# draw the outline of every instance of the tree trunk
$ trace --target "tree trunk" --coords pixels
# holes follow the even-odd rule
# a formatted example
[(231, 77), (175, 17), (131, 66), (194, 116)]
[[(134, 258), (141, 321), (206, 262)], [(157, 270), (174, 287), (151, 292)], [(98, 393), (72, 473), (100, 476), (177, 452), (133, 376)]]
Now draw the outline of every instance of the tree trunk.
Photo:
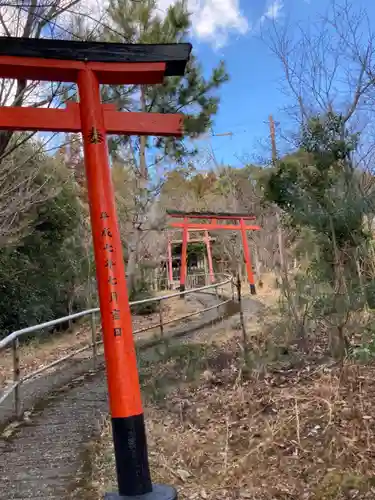
[(131, 237), (131, 243), (128, 250), (128, 259), (126, 271), (127, 277), (127, 283), (129, 294), (132, 293), (136, 286), (137, 282), (139, 266), (139, 253), (140, 235), (140, 231), (134, 231)]
[(257, 245), (254, 245), (254, 260), (256, 273), (256, 277), (258, 282), (258, 286), (262, 288), (263, 284), (261, 277), (261, 263), (259, 259), (259, 255), (257, 247)]
[(361, 292), (364, 302), (364, 309), (366, 313), (369, 311), (369, 308), (365, 286), (363, 280), (362, 271), (359, 258), (359, 253), (357, 248), (357, 255), (355, 260), (356, 266)]
[[(129, 292), (130, 294), (136, 285), (137, 277), (139, 266), (139, 250), (141, 235), (138, 229), (144, 222), (147, 210), (147, 184), (148, 174), (146, 160), (147, 137), (141, 135), (139, 146), (139, 172), (137, 190), (138, 208), (136, 205), (137, 215), (136, 219), (134, 222), (135, 227), (133, 233), (130, 237), (129, 254), (127, 266), (127, 281)], [(143, 85), (141, 88), (141, 111), (146, 113), (146, 106), (145, 89)], [(134, 158), (134, 163), (136, 164), (136, 158)]]
[(203, 258), (203, 265), (205, 277), (205, 283), (206, 285), (210, 284), (209, 270), (208, 269), (207, 257), (204, 253)]
[[(348, 291), (340, 251), (337, 244), (336, 233), (331, 215), (329, 218), (331, 232), (334, 257), (334, 293), (338, 296), (346, 294), (348, 297)], [(337, 327), (337, 348), (336, 353), (333, 354), (343, 359), (349, 346), (348, 340), (344, 332), (344, 329), (347, 319)], [(348, 319), (349, 314), (349, 310), (339, 312), (339, 314), (346, 314)]]

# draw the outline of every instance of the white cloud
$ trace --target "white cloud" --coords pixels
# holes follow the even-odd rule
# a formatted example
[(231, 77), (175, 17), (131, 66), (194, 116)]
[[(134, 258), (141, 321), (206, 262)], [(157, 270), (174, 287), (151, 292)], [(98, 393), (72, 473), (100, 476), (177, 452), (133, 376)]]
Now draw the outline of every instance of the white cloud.
[[(197, 39), (211, 44), (216, 47), (221, 47), (227, 43), (230, 35), (245, 35), (250, 29), (249, 21), (240, 9), (240, 0), (187, 0), (188, 8), (192, 16), (192, 33)], [(108, 4), (108, 0), (80, 0), (74, 7), (63, 15), (59, 17), (58, 22), (59, 26), (69, 28), (71, 24), (71, 18), (79, 12), (85, 20), (86, 26), (95, 26), (95, 21), (110, 23), (105, 14), (105, 9)], [(12, 27), (12, 35), (21, 36), (27, 15), (21, 8), (0, 7), (0, 12), (6, 20), (6, 24)], [(157, 0), (158, 14), (165, 14), (169, 6), (174, 4), (177, 0)], [(63, 4), (72, 2), (70, 0), (59, 0)], [(265, 15), (270, 15), (271, 5)], [(0, 24), (0, 34), (3, 31)], [(276, 0), (275, 4), (282, 1)], [(249, 0), (241, 0), (244, 2)]]
[[(226, 44), (230, 34), (238, 34), (242, 35), (247, 33), (249, 29), (249, 23), (247, 19), (240, 10), (239, 0), (188, 0), (188, 8), (192, 15), (192, 24), (193, 34), (199, 39), (211, 43), (216, 47), (220, 47)], [(162, 11), (166, 11), (168, 7), (174, 3), (174, 0), (157, 0), (158, 7)]]
[[(249, 22), (240, 9), (240, 0), (187, 0), (188, 9), (191, 14), (192, 28), (192, 34), (198, 39), (210, 43), (216, 47), (221, 47), (226, 43), (230, 34), (241, 35), (246, 34), (249, 29)], [(83, 17), (85, 13), (85, 9), (89, 11), (92, 17), (88, 20), (88, 24), (92, 24), (93, 18), (98, 18), (105, 19), (106, 23), (110, 25), (110, 21), (103, 16), (103, 11), (109, 0), (81, 0), (80, 3)], [(156, 0), (157, 10), (158, 15), (162, 16), (166, 14), (168, 8), (176, 2), (176, 0)]]
[(265, 21), (270, 20), (277, 20), (280, 16), (282, 12), (284, 6), (282, 0), (275, 0), (273, 1), (267, 5), (266, 10), (259, 20), (259, 24), (263, 24)]
[[(224, 46), (228, 41), (230, 35), (245, 35), (250, 29), (250, 22), (240, 10), (239, 0), (187, 0), (189, 10), (192, 14), (192, 30), (194, 35), (201, 40), (212, 44), (217, 48)], [(271, 20), (275, 21), (280, 18), (284, 7), (283, 0), (268, 0), (264, 13), (253, 23), (251, 27), (252, 31), (256, 31), (264, 22)], [(176, 0), (157, 0), (158, 7), (161, 12), (165, 12), (169, 6), (173, 4)]]

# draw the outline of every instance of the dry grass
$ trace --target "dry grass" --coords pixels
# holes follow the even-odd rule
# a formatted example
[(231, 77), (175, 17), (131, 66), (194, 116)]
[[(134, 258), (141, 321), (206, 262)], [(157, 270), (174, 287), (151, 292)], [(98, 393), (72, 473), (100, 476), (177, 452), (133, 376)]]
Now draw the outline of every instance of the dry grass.
[[(209, 336), (205, 337), (204, 342), (170, 346), (168, 351), (157, 351), (152, 362), (140, 362), (141, 379), (146, 397), (146, 418), (148, 430), (149, 451), (153, 480), (176, 485), (181, 499), (221, 500), (226, 499), (275, 500), (324, 500), (375, 499), (375, 365), (364, 366), (348, 363), (343, 366), (305, 363), (294, 369), (292, 363), (269, 365), (260, 377), (256, 370), (247, 375), (243, 368), (239, 332), (232, 330), (232, 336), (215, 336), (216, 344), (208, 343)], [(94, 498), (103, 498), (104, 491), (116, 489), (110, 426), (108, 420), (103, 427), (101, 439), (96, 443), (92, 485), (95, 491)], [(257, 324), (260, 340), (256, 339), (256, 327), (250, 336), (257, 343), (264, 342), (260, 319)], [(218, 346), (218, 339), (225, 339), (225, 343)]]
[(312, 376), (308, 373), (273, 374), (263, 380), (242, 381), (239, 373), (233, 368), (226, 374), (205, 374), (210, 380), (202, 382), (199, 388), (191, 388), (173, 393), (166, 409), (160, 409), (153, 405), (149, 406), (150, 449), (159, 451), (151, 455), (155, 480), (176, 482), (183, 498), (199, 497), (203, 488), (207, 497), (212, 499), (245, 497), (255, 499), (317, 499), (375, 498), (375, 487), (373, 458), (375, 453), (373, 411), (371, 407), (375, 391), (373, 380), (374, 370), (348, 366), (343, 374), (332, 371), (320, 371)]
[(257, 286), (257, 295), (265, 305), (270, 306), (274, 306), (277, 302), (280, 296), (280, 289), (276, 288), (276, 277), (275, 273), (268, 272), (270, 273), (264, 273), (261, 278), (262, 283), (262, 287)]
[[(91, 342), (91, 326), (86, 322), (81, 322), (76, 324), (72, 330), (61, 332), (56, 332), (40, 337), (36, 337), (28, 342), (21, 345), (19, 350), (21, 375), (25, 375), (34, 371), (56, 360), (90, 344)], [(189, 302), (175, 297), (164, 302), (163, 315), (164, 321), (196, 311), (203, 306), (194, 301)], [(0, 369), (0, 389), (4, 387), (12, 381), (13, 373), (13, 358), (12, 351), (9, 349), (0, 353), (1, 360)], [(142, 316), (133, 316), (133, 328), (136, 330), (159, 324), (159, 312)], [(156, 330), (154, 329), (139, 334), (138, 337), (144, 339), (154, 335)], [(91, 356), (91, 350), (89, 349), (78, 355), (76, 359), (82, 359)], [(101, 338), (101, 329), (98, 325), (97, 334), (97, 338)]]
[[(154, 481), (172, 483), (178, 487), (180, 498), (200, 498), (216, 500), (224, 498), (247, 498), (255, 500), (292, 499), (316, 500), (373, 499), (375, 495), (375, 436), (374, 409), (375, 385), (374, 380), (375, 368), (349, 365), (343, 370), (321, 368), (311, 374), (309, 370), (270, 374), (262, 380), (245, 380), (228, 355), (226, 368), (215, 370), (213, 364), (201, 374), (200, 382), (175, 389), (162, 401), (149, 396), (146, 414), (148, 428), (151, 465)], [(98, 450), (94, 474), (99, 500), (105, 490), (115, 487), (110, 428), (107, 422)], [(175, 367), (172, 362), (169, 367), (164, 367), (170, 378)], [(165, 372), (154, 374), (158, 379), (167, 377)], [(233, 346), (227, 345), (228, 353), (232, 352)]]

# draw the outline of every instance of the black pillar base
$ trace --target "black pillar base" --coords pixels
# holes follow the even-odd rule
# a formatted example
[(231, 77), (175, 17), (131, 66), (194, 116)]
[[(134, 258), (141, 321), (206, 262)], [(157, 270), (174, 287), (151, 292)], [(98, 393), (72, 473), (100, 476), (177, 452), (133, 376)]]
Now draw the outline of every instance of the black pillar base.
[(144, 494), (146, 492), (151, 491), (152, 485), (149, 468), (144, 418), (143, 414), (133, 416), (112, 418), (112, 427), (116, 464), (118, 485), (120, 493), (131, 497)]
[(256, 295), (256, 289), (254, 284), (250, 284), (250, 291), (251, 295)]
[[(180, 292), (184, 292), (185, 290), (185, 284), (180, 284), (179, 290)], [(180, 298), (185, 298), (185, 295), (180, 295)]]
[(145, 494), (134, 496), (124, 496), (117, 493), (106, 493), (104, 499), (105, 500), (177, 500), (177, 492), (174, 488), (170, 486), (157, 484), (153, 484), (153, 488), (151, 492)]

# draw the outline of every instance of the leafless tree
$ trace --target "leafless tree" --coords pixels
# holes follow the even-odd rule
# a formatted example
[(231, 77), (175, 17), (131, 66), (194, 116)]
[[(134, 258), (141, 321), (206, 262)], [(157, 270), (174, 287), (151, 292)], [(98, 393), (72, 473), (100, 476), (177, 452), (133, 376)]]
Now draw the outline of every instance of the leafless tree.
[(342, 122), (347, 130), (359, 134), (359, 143), (352, 159), (353, 165), (363, 177), (360, 183), (360, 187), (370, 206), (375, 208), (374, 185), (375, 157), (375, 71), (375, 29), (366, 10), (350, 0), (331, 0), (327, 13), (317, 16), (316, 20), (291, 26), (290, 23), (283, 26), (275, 22), (269, 30), (263, 33), (263, 38), (280, 62), (283, 72), (283, 77), (280, 83), (281, 89), (290, 100), (284, 110), (297, 124), (297, 132), (277, 130), (279, 137), (287, 140), (294, 150), (298, 145), (299, 129), (311, 116), (324, 115), (329, 111), (342, 116)]
[(14, 243), (27, 229), (32, 221), (35, 214), (33, 208), (47, 199), (55, 195), (56, 191), (55, 175), (58, 164), (53, 158), (46, 157), (37, 144), (27, 144), (17, 149), (13, 154), (8, 156), (2, 161), (0, 171), (0, 246), (5, 246)]
[[(56, 139), (52, 134), (46, 138), (36, 140), (36, 133), (15, 133), (11, 131), (0, 131), (0, 240), (2, 245), (13, 241), (27, 226), (32, 217), (31, 210), (48, 197), (54, 195), (54, 189), (46, 189), (50, 180), (48, 176), (40, 183), (38, 177), (44, 162), (40, 159)], [(0, 35), (10, 37), (38, 38), (42, 36), (62, 38), (86, 38), (88, 32), (84, 30), (85, 26), (79, 20), (75, 9), (83, 14), (87, 6), (78, 0), (0, 0)], [(46, 83), (32, 81), (1, 79), (0, 84), (0, 106), (12, 106), (53, 107), (62, 105), (72, 89), (58, 82)], [(91, 26), (91, 34), (96, 26)], [(32, 144), (27, 143), (33, 138)]]
[[(18, 36), (26, 38), (39, 38), (43, 32), (49, 32), (49, 36), (67, 37), (71, 38), (76, 35), (66, 26), (68, 22), (67, 16), (70, 9), (80, 1), (78, 0), (31, 0), (27, 3), (21, 0), (7, 1), (0, 2), (0, 33), (4, 36)], [(58, 83), (43, 84), (34, 81), (2, 79), (0, 85), (0, 105), (21, 106), (26, 104), (35, 107), (48, 106), (64, 93), (64, 87)], [(0, 161), (5, 157), (30, 138), (34, 134), (15, 134), (11, 131), (1, 131), (0, 136)]]
[(375, 32), (372, 26), (367, 12), (348, 0), (339, 1), (331, 0), (328, 13), (318, 16), (315, 22), (310, 20), (308, 24), (299, 23), (294, 26), (287, 24), (283, 26), (275, 22), (269, 30), (263, 33), (263, 38), (281, 63), (283, 74), (281, 89), (290, 100), (285, 110), (299, 124), (303, 123), (311, 116), (331, 111), (342, 115), (346, 124), (353, 130), (361, 132), (363, 141), (362, 153), (363, 159), (369, 161), (369, 156), (373, 157), (373, 141), (368, 139), (373, 135), (373, 112), (375, 75), (373, 73), (375, 50)]

